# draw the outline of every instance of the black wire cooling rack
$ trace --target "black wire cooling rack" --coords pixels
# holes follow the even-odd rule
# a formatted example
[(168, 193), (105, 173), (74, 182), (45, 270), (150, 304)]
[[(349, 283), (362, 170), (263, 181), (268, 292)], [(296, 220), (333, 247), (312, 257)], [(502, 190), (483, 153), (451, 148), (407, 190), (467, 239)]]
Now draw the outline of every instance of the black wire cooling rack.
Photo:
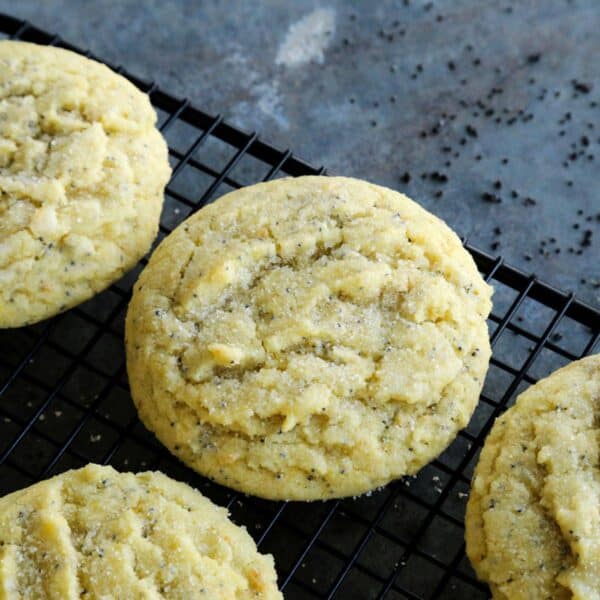
[[(131, 287), (145, 261), (119, 282), (87, 303), (45, 322), (22, 329), (0, 331), (0, 496), (87, 462), (109, 463), (121, 470), (158, 469), (175, 478), (186, 481), (219, 504), (229, 507), (233, 520), (246, 526), (262, 551), (273, 553), (285, 598), (401, 599), (448, 598), (488, 598), (488, 588), (476, 580), (464, 554), (463, 519), (471, 475), (484, 439), (495, 419), (520, 391), (558, 367), (593, 352), (600, 333), (599, 311), (467, 244), (481, 272), (495, 286), (494, 309), (489, 325), (494, 354), (480, 403), (470, 423), (450, 448), (413, 478), (405, 478), (362, 498), (313, 503), (268, 502), (229, 491), (190, 471), (165, 451), (138, 421), (128, 392), (123, 349), (123, 324)], [(281, 150), (197, 108), (158, 89), (154, 83), (145, 82), (116, 67), (150, 96), (159, 116), (160, 128), (168, 141), (174, 173), (167, 189), (159, 239), (169, 233), (181, 220), (222, 193), (255, 182), (287, 175), (319, 174), (324, 172), (295, 157), (289, 150)], [(0, 36), (80, 50), (24, 22), (0, 14)]]

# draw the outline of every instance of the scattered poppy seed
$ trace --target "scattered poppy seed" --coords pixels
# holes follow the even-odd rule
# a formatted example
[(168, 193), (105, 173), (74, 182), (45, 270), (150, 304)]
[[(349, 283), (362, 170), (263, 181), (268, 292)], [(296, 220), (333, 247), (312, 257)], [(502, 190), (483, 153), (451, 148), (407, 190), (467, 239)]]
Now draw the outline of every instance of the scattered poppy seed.
[(481, 199), (485, 202), (489, 203), (498, 204), (502, 202), (501, 198), (498, 196), (494, 194), (488, 192), (484, 192), (481, 196)]
[(581, 82), (575, 79), (573, 80), (572, 81), (572, 85), (575, 91), (581, 93), (586, 94), (590, 93), (593, 87), (591, 83), (587, 83)]
[(466, 133), (471, 137), (476, 138), (478, 137), (478, 133), (476, 128), (471, 125), (467, 125), (465, 129)]

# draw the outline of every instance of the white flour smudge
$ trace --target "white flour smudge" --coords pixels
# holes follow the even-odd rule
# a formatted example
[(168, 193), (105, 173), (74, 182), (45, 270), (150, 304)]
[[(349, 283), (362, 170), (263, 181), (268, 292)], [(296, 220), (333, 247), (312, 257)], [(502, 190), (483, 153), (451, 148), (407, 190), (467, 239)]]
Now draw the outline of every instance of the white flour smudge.
[(251, 91), (255, 98), (257, 107), (261, 113), (270, 118), (282, 129), (289, 130), (289, 122), (282, 107), (282, 103), (279, 91), (279, 86), (277, 81), (273, 81), (261, 82), (256, 84), (252, 87)]
[(333, 10), (328, 8), (319, 8), (311, 12), (295, 23), (290, 26), (283, 42), (278, 49), (275, 63), (287, 67), (296, 67), (313, 61), (321, 64), (324, 60), (324, 53), (332, 38), (335, 27), (335, 14)]
[(282, 108), (278, 81), (274, 79), (264, 79), (258, 71), (253, 68), (240, 47), (234, 49), (227, 60), (234, 73), (246, 90), (250, 101), (241, 101), (235, 106), (231, 108), (232, 115), (241, 119), (245, 119), (253, 103), (263, 115), (275, 121), (280, 128), (289, 129), (289, 123)]

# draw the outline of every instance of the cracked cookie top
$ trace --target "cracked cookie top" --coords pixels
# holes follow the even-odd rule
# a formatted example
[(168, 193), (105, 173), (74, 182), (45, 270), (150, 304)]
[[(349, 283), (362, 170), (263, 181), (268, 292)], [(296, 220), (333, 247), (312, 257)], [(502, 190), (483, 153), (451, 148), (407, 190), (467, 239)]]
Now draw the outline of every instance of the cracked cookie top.
[(186, 598), (222, 598), (241, 600), (280, 600), (272, 556), (259, 554), (253, 541), (244, 528), (234, 525), (228, 518), (227, 512), (188, 486), (158, 473), (119, 473), (112, 468), (91, 464), (83, 468), (67, 472), (0, 499), (0, 597), (59, 600), (123, 598), (181, 599)]
[(572, 363), (540, 381), (519, 396), (514, 406), (497, 419), (481, 453), (474, 477), (466, 517), (467, 553), (479, 577), (488, 582), (496, 600), (547, 598), (558, 600), (589, 600), (598, 598), (600, 590), (600, 355), (595, 355)]
[(120, 277), (147, 252), (156, 234), (163, 198), (163, 189), (170, 175), (165, 142), (155, 128), (156, 116), (147, 97), (129, 82), (103, 65), (66, 50), (21, 42), (1, 41), (0, 46), (0, 327), (15, 327), (39, 321), (84, 301)]
[(127, 317), (126, 337), (128, 369), (133, 397), (143, 421), (171, 451), (197, 470), (226, 485), (268, 498), (311, 499), (359, 494), (417, 469), (441, 452), (467, 422), (475, 406), (490, 357), (486, 320), (491, 307), (491, 292), (455, 234), (444, 223), (398, 192), (357, 180), (335, 177), (301, 177), (256, 185), (232, 192), (190, 218), (161, 243), (135, 286)]

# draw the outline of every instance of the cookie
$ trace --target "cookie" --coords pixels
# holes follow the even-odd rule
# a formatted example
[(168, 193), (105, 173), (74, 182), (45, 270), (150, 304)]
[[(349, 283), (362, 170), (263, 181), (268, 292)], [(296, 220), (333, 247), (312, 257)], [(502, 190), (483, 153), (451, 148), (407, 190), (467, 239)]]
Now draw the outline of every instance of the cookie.
[(366, 182), (342, 177), (304, 177), (259, 184), (230, 193), (188, 219), (160, 244), (135, 286), (126, 321), (127, 364), (133, 398), (143, 422), (178, 457), (199, 472), (227, 486), (265, 498), (307, 500), (357, 495), (417, 470), (440, 453), (468, 421), (476, 404), (490, 356), (486, 318), (491, 308), (490, 291), (455, 234), (444, 223), (401, 194)]
[(147, 96), (125, 79), (103, 65), (66, 50), (20, 42), (0, 41), (0, 328), (15, 327), (33, 323), (81, 303), (117, 280), (145, 254), (156, 236), (163, 199), (163, 189), (170, 175), (166, 144), (155, 126), (156, 116)]
[(119, 473), (112, 468), (91, 464), (83, 468), (67, 472), (0, 499), (0, 597), (57, 600), (69, 599), (132, 598), (177, 599), (190, 598), (265, 599), (280, 599), (272, 556), (259, 554), (253, 541), (244, 528), (236, 526), (228, 519), (226, 510), (216, 506), (197, 491), (160, 473)]
[(517, 398), (516, 404), (497, 419), (481, 453), (474, 477), (466, 515), (466, 543), (467, 553), (479, 577), (490, 585), (495, 599), (526, 600), (538, 599), (591, 600), (600, 597), (600, 354), (570, 364), (528, 389)]

